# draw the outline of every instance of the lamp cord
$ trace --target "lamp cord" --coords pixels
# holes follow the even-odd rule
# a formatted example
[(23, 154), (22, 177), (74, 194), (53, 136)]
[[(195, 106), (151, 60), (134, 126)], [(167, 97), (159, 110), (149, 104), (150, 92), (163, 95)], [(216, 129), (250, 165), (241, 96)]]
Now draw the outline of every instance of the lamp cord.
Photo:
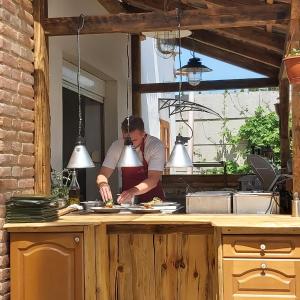
[[(177, 18), (178, 24), (177, 29), (178, 27), (178, 32), (179, 44), (178, 42), (179, 48), (179, 67), (180, 73), (179, 71), (180, 76), (179, 89), (179, 106), (180, 108), (182, 97), (182, 71), (181, 50), (181, 27), (180, 16), (180, 12), (179, 8), (176, 8)], [(189, 139), (193, 138), (193, 131), (192, 127), (183, 119), (181, 108), (180, 110), (180, 116), (182, 121), (188, 126), (191, 131), (191, 136)]]
[(82, 124), (83, 120), (82, 116), (81, 97), (80, 77), (81, 69), (81, 62), (80, 39), (80, 31), (83, 29), (84, 25), (84, 16), (82, 13), (79, 18), (79, 22), (77, 30), (77, 48), (78, 62), (77, 81), (78, 101), (78, 114), (79, 118), (78, 131), (78, 136), (80, 137), (85, 135), (82, 132)]

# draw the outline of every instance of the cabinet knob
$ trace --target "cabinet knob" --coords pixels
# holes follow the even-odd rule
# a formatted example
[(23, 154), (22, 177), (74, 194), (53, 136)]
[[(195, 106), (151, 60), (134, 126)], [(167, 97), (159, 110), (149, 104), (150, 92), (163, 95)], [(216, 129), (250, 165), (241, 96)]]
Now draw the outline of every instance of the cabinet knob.
[(267, 265), (264, 263), (261, 264), (261, 269), (266, 270), (267, 269)]
[(266, 245), (265, 244), (261, 244), (260, 247), (261, 250), (264, 251), (266, 250)]
[(79, 237), (75, 237), (74, 239), (75, 243), (79, 243), (80, 242), (80, 238)]

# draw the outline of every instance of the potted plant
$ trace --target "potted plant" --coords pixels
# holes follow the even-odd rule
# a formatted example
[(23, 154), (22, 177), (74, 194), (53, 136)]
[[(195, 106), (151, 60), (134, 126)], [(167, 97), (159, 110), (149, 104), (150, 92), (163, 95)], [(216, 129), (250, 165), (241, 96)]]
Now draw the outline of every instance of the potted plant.
[(300, 49), (294, 48), (292, 48), (290, 52), (284, 59), (285, 66), (286, 68), (287, 74), (290, 84), (299, 84), (300, 82)]
[[(70, 171), (66, 169), (65, 169), (61, 171), (52, 170), (51, 175), (51, 193), (56, 199), (58, 203), (59, 208), (62, 208), (66, 206), (68, 201), (69, 187), (70, 175)], [(67, 176), (63, 175), (66, 174)]]

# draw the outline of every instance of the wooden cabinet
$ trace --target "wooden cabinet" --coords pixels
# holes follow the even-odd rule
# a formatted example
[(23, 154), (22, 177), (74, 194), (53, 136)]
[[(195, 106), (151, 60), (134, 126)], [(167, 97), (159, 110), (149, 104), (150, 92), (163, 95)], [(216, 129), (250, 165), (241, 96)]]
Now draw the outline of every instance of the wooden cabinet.
[[(110, 296), (110, 300), (138, 300), (142, 299), (153, 300), (214, 300), (213, 289), (215, 269), (213, 238), (212, 232), (194, 233), (190, 233), (176, 232), (176, 226), (167, 226), (161, 225), (159, 228), (160, 233), (155, 232), (151, 226), (139, 226), (140, 232), (130, 233), (135, 230), (128, 228), (128, 233), (124, 232), (126, 225), (124, 227), (119, 226), (120, 232), (114, 231), (108, 235), (109, 247), (109, 274)], [(175, 232), (163, 233), (170, 231), (175, 229)], [(194, 226), (193, 232), (198, 228)]]
[(11, 233), (11, 300), (84, 300), (84, 295), (83, 241), (83, 233)]
[(300, 299), (300, 264), (299, 255), (300, 251), (299, 244), (299, 236), (280, 235), (276, 236), (260, 235), (229, 235), (223, 237), (223, 278), (224, 300), (254, 300), (279, 299), (283, 300), (294, 299)]

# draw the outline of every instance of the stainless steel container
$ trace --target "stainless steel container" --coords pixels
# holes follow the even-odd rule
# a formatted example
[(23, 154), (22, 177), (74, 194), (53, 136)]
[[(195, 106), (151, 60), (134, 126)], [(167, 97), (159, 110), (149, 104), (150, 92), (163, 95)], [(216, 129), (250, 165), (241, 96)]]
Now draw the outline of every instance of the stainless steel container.
[(233, 212), (239, 214), (263, 214), (278, 213), (279, 209), (277, 204), (279, 204), (279, 197), (277, 194), (273, 195), (267, 192), (238, 192), (233, 195)]
[(206, 191), (202, 192), (190, 193), (186, 195), (186, 212), (189, 213), (215, 214), (224, 214), (231, 213), (231, 202), (232, 197), (230, 192), (222, 191)]

